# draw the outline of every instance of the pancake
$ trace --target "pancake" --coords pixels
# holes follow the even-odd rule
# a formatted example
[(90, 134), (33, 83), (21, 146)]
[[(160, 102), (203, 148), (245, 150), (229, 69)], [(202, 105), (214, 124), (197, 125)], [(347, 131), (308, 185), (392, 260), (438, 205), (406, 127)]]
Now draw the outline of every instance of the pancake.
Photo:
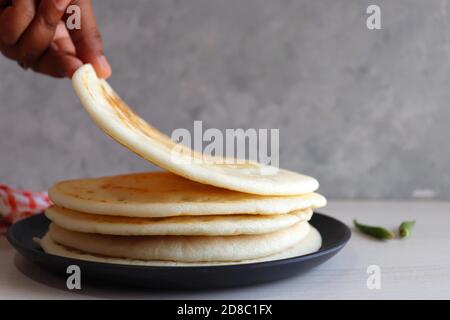
[(71, 210), (56, 206), (52, 206), (45, 211), (46, 216), (58, 225), (68, 230), (80, 232), (112, 235), (133, 236), (158, 235), (195, 235), (204, 236), (227, 235), (258, 234), (268, 233), (280, 230), (293, 225), (301, 221), (309, 221), (313, 213), (312, 209), (303, 210), (281, 215), (228, 215), (206, 216), (184, 216), (160, 218), (152, 218), (126, 217), (99, 215), (93, 215)]
[(323, 207), (326, 203), (325, 198), (317, 193), (293, 196), (264, 196), (247, 194), (206, 185), (191, 181), (168, 172), (150, 172), (97, 178), (72, 180), (60, 182), (49, 189), (49, 197), (56, 205), (81, 212), (94, 214), (135, 217), (164, 217), (186, 215), (221, 215), (244, 214), (282, 214), (305, 209)]
[(48, 235), (57, 243), (87, 253), (116, 258), (150, 261), (157, 260), (183, 262), (216, 262), (239, 261), (260, 258), (278, 253), (292, 246), (305, 238), (311, 228), (308, 222), (301, 222), (279, 231), (260, 235), (213, 236), (135, 236), (137, 237), (102, 235), (74, 232), (62, 228), (54, 223), (50, 224)]
[(80, 99), (81, 103), (94, 121), (103, 131), (125, 147), (154, 164), (160, 167), (191, 180), (227, 189), (248, 193), (264, 195), (294, 195), (311, 193), (318, 189), (319, 184), (314, 178), (286, 170), (276, 168), (250, 161), (237, 162), (233, 159), (225, 159), (221, 157), (203, 155), (174, 142), (167, 136), (150, 125), (132, 111), (120, 98), (109, 85), (106, 81), (98, 78), (92, 66), (88, 64), (79, 68), (75, 73), (72, 79), (74, 89)]
[(45, 252), (55, 255), (69, 258), (95, 262), (117, 264), (144, 266), (210, 266), (219, 265), (242, 264), (279, 260), (309, 254), (315, 252), (320, 249), (322, 241), (319, 232), (312, 226), (310, 230), (305, 238), (287, 249), (279, 253), (261, 258), (250, 260), (246, 260), (231, 262), (196, 262), (192, 263), (168, 261), (149, 261), (137, 260), (114, 258), (84, 253), (74, 249), (69, 248), (54, 242), (48, 234), (38, 241), (38, 242)]

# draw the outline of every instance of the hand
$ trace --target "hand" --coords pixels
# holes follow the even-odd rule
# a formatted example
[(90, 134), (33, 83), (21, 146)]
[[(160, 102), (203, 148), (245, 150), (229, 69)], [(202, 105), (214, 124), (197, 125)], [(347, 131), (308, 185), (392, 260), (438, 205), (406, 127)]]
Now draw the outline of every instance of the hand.
[[(30, 68), (37, 72), (56, 77), (70, 77), (83, 63), (92, 63), (99, 77), (108, 78), (111, 74), (111, 68), (103, 53), (103, 45), (97, 27), (92, 5), (90, 0), (0, 0), (0, 52), (8, 58), (16, 61), (25, 69)], [(77, 5), (81, 8), (81, 28), (77, 30), (67, 30), (65, 22), (65, 14), (67, 7), (72, 4)]]

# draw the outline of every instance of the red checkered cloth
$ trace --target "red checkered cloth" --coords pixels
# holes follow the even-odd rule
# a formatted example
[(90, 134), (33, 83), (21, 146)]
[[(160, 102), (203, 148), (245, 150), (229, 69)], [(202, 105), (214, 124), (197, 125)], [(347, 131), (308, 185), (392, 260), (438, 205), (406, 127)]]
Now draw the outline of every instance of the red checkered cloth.
[(42, 212), (52, 204), (46, 192), (33, 192), (25, 190), (19, 190), (13, 189), (0, 183), (0, 234), (4, 234), (8, 226), (22, 219)]

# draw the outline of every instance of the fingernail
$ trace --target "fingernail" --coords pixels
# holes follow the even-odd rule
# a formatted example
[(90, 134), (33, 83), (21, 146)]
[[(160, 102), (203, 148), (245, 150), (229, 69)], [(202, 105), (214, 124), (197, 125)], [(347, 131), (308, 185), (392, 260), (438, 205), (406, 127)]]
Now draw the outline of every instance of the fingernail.
[(68, 6), (72, 0), (54, 0), (54, 4), (57, 10), (58, 9), (60, 11), (65, 11)]
[(107, 78), (111, 75), (112, 71), (111, 67), (107, 59), (104, 55), (103, 55), (96, 59), (96, 66), (95, 66), (99, 77), (103, 78)]

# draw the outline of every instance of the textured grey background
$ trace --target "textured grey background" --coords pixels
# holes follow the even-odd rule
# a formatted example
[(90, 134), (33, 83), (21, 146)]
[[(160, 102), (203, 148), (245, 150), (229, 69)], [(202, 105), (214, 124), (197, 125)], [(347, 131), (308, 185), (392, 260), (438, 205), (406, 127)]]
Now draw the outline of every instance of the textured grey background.
[[(449, 135), (450, 113), (450, 39), (449, 2), (438, 0), (353, 1), (347, 0), (178, 0), (97, 0), (95, 4), (108, 56), (114, 69), (111, 84), (143, 117), (167, 133), (178, 127), (192, 128), (194, 120), (204, 120), (204, 127), (233, 128), (281, 128), (281, 166), (310, 174), (320, 179), (322, 192), (333, 198), (372, 198), (403, 199), (424, 196), (450, 200), (450, 158)], [(56, 180), (149, 169), (147, 163), (125, 150), (97, 129), (82, 109), (67, 80), (57, 80), (23, 72), (12, 62), (0, 58), (0, 183), (9, 183), (19, 187), (46, 188)], [(383, 30), (370, 31), (365, 27), (366, 8), (369, 3), (381, 4)]]

